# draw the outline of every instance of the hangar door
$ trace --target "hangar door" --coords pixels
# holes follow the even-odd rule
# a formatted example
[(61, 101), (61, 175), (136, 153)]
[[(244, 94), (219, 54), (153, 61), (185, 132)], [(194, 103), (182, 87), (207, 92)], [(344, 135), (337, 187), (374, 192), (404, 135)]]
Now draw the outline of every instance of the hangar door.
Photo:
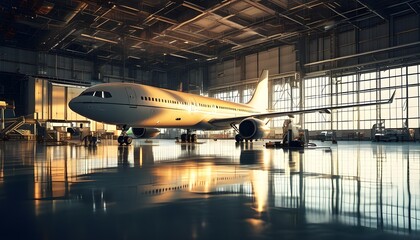
[(65, 101), (66, 93), (65, 95), (66, 90), (64, 86), (57, 86), (53, 85), (52, 88), (52, 119), (57, 119), (61, 120), (65, 119), (65, 111), (67, 107), (66, 104), (66, 99)]

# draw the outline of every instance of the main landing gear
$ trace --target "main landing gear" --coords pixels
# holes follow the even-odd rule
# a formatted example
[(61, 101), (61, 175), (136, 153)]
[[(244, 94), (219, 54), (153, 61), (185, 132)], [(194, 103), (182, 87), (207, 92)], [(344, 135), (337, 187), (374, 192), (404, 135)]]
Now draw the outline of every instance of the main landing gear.
[(245, 140), (245, 142), (249, 142), (248, 141), (252, 142), (252, 139), (244, 139), (239, 133), (239, 130), (236, 125), (232, 123), (231, 126), (237, 133), (235, 136), (235, 139), (237, 143), (241, 143)]
[(235, 138), (236, 142), (239, 142), (237, 143), (242, 142), (244, 141), (242, 140), (244, 140), (240, 134), (236, 134)]
[(235, 137), (236, 142), (239, 143), (244, 142), (242, 141), (248, 142), (248, 141), (252, 142), (254, 140), (252, 139), (245, 139), (239, 134), (238, 133)]
[(128, 126), (124, 125), (123, 127), (122, 125), (122, 130), (121, 134), (118, 138), (117, 141), (118, 141), (119, 145), (124, 145), (122, 144), (130, 145), (132, 142), (132, 138), (128, 136), (127, 135), (126, 131), (127, 132), (129, 128)]

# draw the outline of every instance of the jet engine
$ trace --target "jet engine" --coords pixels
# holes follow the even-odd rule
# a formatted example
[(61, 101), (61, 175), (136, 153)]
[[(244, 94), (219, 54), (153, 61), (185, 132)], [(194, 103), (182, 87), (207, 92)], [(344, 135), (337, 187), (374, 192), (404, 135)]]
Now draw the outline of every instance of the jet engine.
[(269, 127), (266, 126), (265, 122), (259, 119), (254, 118), (250, 117), (245, 119), (240, 122), (239, 127), (239, 133), (242, 138), (246, 140), (261, 139), (265, 137), (269, 134)]
[[(132, 136), (133, 134), (135, 138), (152, 138), (157, 136), (160, 134), (160, 130), (156, 128), (131, 128)], [(128, 130), (127, 134), (130, 134)]]

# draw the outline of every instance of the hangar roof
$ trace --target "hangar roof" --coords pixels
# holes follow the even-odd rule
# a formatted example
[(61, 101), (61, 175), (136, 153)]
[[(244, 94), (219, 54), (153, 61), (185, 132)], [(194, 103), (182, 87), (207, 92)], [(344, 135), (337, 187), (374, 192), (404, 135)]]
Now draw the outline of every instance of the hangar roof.
[(389, 0), (385, 1), (369, 0), (225, 0), (195, 0), (185, 1), (147, 0), (143, 1), (133, 0), (5, 0), (0, 2), (0, 45), (82, 56), (89, 59), (125, 61), (129, 64), (167, 68), (177, 67), (192, 63), (201, 63), (261, 50), (284, 44), (294, 44), (302, 35), (324, 34), (334, 30), (341, 31), (352, 29), (363, 29), (384, 22), (397, 15), (420, 11), (420, 0)]

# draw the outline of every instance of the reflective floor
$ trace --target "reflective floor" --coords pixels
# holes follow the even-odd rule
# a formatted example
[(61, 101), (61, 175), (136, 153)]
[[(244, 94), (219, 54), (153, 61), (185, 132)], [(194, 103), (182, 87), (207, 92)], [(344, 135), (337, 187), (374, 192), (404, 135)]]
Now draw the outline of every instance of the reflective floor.
[(238, 145), (231, 140), (205, 141), (201, 144), (180, 144), (170, 140), (154, 140), (152, 144), (137, 140), (130, 147), (120, 147), (109, 139), (95, 147), (73, 146), (48, 146), (34, 142), (0, 142), (0, 239), (247, 239), (420, 239), (420, 143), (396, 143), (340, 142), (336, 145), (317, 142), (318, 148), (301, 151), (286, 151), (279, 149), (265, 149), (262, 142)]

